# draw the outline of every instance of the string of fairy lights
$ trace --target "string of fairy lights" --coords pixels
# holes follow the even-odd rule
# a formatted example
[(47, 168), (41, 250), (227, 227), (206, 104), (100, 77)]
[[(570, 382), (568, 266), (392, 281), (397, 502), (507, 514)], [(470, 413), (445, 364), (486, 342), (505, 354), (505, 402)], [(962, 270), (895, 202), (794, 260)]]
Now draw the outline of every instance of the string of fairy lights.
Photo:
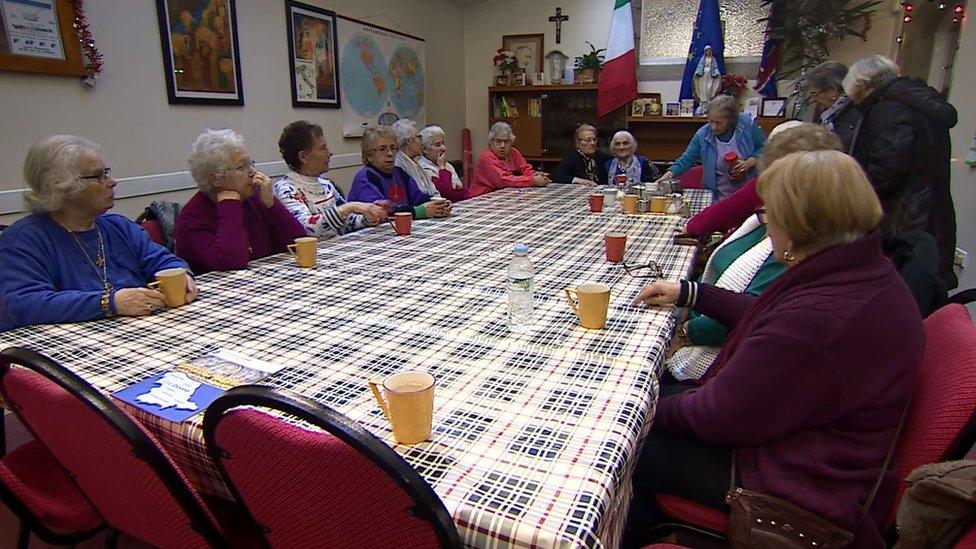
[[(927, 0), (924, 4), (919, 3), (918, 7), (914, 2), (901, 2), (903, 13), (902, 19), (905, 24), (911, 23), (914, 19), (919, 6), (929, 4), (933, 5), (938, 11), (945, 12), (952, 15), (952, 22), (955, 24), (961, 24), (965, 16), (965, 6), (960, 3), (952, 3), (941, 0), (937, 2), (934, 0)], [(899, 44), (903, 42), (905, 36), (901, 35), (895, 39)]]

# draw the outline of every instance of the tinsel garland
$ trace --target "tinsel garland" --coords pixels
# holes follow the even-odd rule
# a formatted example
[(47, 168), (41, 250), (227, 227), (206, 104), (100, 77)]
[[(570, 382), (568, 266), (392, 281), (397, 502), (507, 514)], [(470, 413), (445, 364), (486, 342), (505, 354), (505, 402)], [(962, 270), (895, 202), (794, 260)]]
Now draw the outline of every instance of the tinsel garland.
[(74, 11), (73, 27), (75, 31), (83, 52), (85, 74), (82, 81), (89, 86), (94, 87), (97, 76), (101, 73), (103, 64), (103, 55), (97, 48), (86, 17), (83, 7), (83, 0), (70, 0)]

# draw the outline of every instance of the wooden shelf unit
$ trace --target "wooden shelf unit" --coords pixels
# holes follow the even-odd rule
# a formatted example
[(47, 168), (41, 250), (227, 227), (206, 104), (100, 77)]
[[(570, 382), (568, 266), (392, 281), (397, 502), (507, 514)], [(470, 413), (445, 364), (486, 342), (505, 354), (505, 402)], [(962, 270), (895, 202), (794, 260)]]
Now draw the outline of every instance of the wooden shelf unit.
[[(652, 117), (627, 117), (627, 129), (634, 135), (638, 142), (639, 153), (653, 161), (664, 162), (672, 162), (683, 153), (690, 140), (702, 125), (707, 124), (707, 117), (674, 117), (654, 116)], [(757, 123), (767, 135), (776, 125), (788, 119), (784, 117), (758, 117)]]

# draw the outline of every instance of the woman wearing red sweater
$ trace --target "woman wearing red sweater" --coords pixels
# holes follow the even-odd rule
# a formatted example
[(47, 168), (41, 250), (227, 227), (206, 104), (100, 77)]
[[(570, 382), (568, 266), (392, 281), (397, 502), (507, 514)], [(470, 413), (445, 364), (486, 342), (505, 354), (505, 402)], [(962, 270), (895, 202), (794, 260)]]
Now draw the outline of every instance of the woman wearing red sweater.
[(243, 269), (250, 260), (286, 251), (286, 246), (297, 238), (306, 236), (305, 229), (275, 197), (271, 180), (268, 176), (256, 170), (246, 151), (242, 137), (231, 130), (209, 130), (198, 137), (189, 160), (191, 174), (200, 189), (181, 210), (175, 226), (176, 251), (198, 274), (204, 272)]
[(796, 152), (773, 163), (759, 178), (757, 189), (765, 204), (765, 215), (775, 255), (789, 269), (759, 297), (734, 293), (705, 284), (658, 282), (643, 289), (634, 301), (653, 306), (688, 306), (721, 322), (732, 330), (700, 387), (662, 387), (653, 429), (638, 460), (629, 534), (639, 541), (640, 527), (661, 518), (649, 494), (670, 493), (728, 512), (723, 496), (728, 489), (733, 450), (739, 484), (744, 488), (782, 498), (856, 534), (854, 547), (884, 547), (878, 529), (891, 509), (897, 481), (896, 464), (890, 463), (877, 498), (855, 533), (862, 505), (881, 472), (880, 468), (915, 384), (923, 347), (922, 321), (911, 294), (882, 250), (877, 226), (883, 214), (877, 197), (855, 159), (836, 151)]

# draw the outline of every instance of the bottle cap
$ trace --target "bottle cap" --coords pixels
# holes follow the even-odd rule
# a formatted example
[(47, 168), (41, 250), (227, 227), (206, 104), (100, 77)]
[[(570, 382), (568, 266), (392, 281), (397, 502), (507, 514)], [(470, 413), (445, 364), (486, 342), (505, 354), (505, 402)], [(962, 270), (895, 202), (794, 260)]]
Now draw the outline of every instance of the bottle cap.
[(527, 255), (528, 251), (528, 249), (527, 245), (523, 244), (519, 243), (521, 244), (515, 244), (514, 249), (514, 253), (517, 255)]

